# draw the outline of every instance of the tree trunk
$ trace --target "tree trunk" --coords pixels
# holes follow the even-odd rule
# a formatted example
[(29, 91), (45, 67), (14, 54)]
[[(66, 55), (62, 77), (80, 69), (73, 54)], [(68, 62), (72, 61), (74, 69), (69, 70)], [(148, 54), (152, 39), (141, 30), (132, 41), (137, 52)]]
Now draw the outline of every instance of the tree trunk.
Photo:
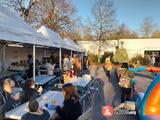
[(118, 49), (120, 46), (120, 40), (118, 38), (117, 43)]
[(98, 52), (98, 63), (100, 63), (101, 53), (101, 42), (99, 40)]

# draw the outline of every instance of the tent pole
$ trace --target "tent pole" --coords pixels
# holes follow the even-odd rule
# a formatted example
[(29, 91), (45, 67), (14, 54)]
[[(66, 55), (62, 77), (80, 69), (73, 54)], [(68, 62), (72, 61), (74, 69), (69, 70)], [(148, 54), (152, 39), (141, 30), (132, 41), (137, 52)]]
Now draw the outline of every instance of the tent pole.
[(77, 52), (77, 57), (78, 55), (78, 50)]
[(81, 63), (83, 67), (83, 56), (84, 56), (82, 51), (81, 56), (82, 56)]
[(61, 63), (62, 59), (62, 51), (60, 46), (59, 51), (59, 66), (61, 70), (62, 68), (62, 61)]
[(33, 79), (35, 82), (35, 66), (36, 68), (35, 63), (35, 45), (33, 45)]
[(72, 59), (72, 54), (73, 54), (71, 49), (71, 57)]
[(3, 65), (2, 70), (4, 69), (5, 71), (6, 67), (6, 61), (5, 63), (6, 59), (6, 45), (4, 45), (3, 48), (3, 61), (2, 65), (3, 63), (2, 67)]
[(43, 48), (43, 57), (45, 57), (45, 48)]

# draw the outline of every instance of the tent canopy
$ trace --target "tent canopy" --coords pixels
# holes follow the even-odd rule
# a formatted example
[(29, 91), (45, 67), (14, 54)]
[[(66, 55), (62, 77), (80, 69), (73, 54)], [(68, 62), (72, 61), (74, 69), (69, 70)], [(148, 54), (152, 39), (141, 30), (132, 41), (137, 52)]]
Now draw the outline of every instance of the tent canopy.
[(81, 47), (77, 45), (73, 40), (67, 39), (66, 38), (63, 40), (60, 35), (56, 32), (55, 32), (47, 27), (46, 26), (42, 26), (36, 31), (39, 33), (40, 33), (50, 40), (51, 40), (51, 42), (55, 43), (59, 46), (63, 48), (75, 51), (84, 51), (80, 48)]
[(64, 40), (66, 43), (67, 44), (72, 47), (73, 47), (74, 51), (84, 52), (84, 50), (72, 40), (70, 39), (65, 38)]
[(69, 49), (73, 51), (77, 51), (73, 45), (69, 43), (67, 39), (65, 39), (67, 38), (63, 39), (63, 43), (67, 45), (68, 47), (69, 45)]
[(28, 24), (21, 18), (13, 12), (2, 6), (0, 6), (0, 40), (3, 40), (13, 42), (17, 42), (21, 43), (32, 44), (46, 46), (52, 46), (48, 39), (47, 39), (43, 36), (39, 34), (31, 28), (29, 24)]
[[(59, 34), (44, 26), (41, 26), (37, 32), (32, 29), (29, 24), (28, 24), (21, 18), (13, 12), (2, 6), (0, 6), (0, 40), (4, 40), (6, 41), (22, 43), (39, 45), (43, 46), (54, 47), (60, 47), (71, 50), (78, 51), (82, 52), (83, 50), (72, 40), (68, 39), (62, 40), (62, 39)], [(42, 34), (39, 34), (40, 32)], [(38, 31), (39, 33), (37, 33)]]
[(44, 26), (42, 26), (36, 31), (39, 33), (40, 33), (48, 39), (51, 40), (49, 41), (53, 43), (57, 46), (54, 47), (61, 47), (61, 43), (62, 39), (59, 34), (48, 28)]

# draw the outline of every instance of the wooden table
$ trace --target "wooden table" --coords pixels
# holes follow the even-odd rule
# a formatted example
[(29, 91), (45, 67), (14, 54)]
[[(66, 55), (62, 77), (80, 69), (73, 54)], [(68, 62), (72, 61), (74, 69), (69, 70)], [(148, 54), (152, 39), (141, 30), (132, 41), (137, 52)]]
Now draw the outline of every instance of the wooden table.
[(38, 75), (40, 76), (36, 76), (35, 79), (35, 83), (38, 85), (44, 85), (54, 79), (56, 76), (52, 75), (54, 76), (44, 75)]
[[(64, 97), (63, 96), (61, 92), (55, 91), (49, 91), (45, 93), (40, 96), (37, 100), (39, 103), (39, 105), (44, 107), (44, 109), (46, 109), (50, 114), (51, 116), (54, 112), (55, 114), (55, 110), (50, 110), (45, 107), (46, 102), (47, 103), (52, 103), (50, 102), (54, 99), (56, 101), (57, 105), (62, 106), (63, 106)], [(5, 117), (7, 118), (16, 119), (20, 120), (23, 115), (29, 111), (28, 108), (28, 103), (30, 102), (27, 102), (23, 104), (5, 113)]]

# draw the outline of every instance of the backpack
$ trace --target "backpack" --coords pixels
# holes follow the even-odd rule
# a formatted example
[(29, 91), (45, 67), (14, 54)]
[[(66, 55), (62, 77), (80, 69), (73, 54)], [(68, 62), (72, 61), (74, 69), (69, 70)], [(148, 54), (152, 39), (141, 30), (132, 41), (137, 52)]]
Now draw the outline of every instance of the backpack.
[(131, 88), (132, 86), (132, 79), (130, 75), (131, 73), (126, 69), (127, 70), (122, 70), (121, 74), (120, 75), (119, 82), (119, 86), (123, 88)]

